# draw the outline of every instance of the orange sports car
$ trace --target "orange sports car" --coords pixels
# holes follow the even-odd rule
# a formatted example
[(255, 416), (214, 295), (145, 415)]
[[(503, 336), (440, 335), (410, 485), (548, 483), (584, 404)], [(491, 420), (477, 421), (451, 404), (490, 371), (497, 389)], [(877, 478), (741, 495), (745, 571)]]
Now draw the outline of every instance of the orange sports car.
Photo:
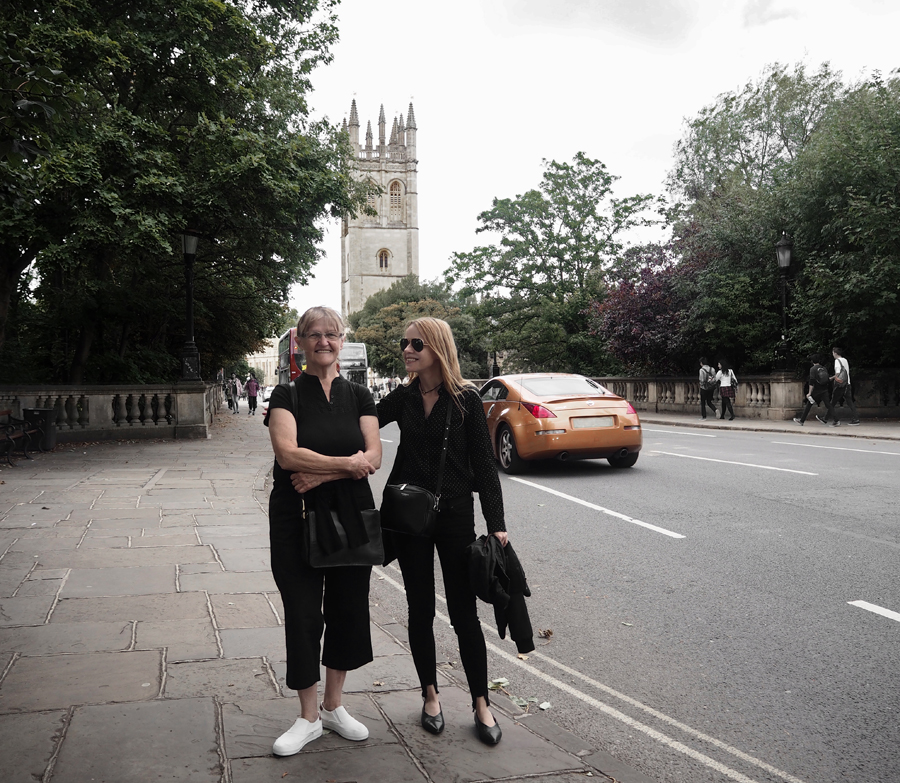
[(532, 373), (499, 376), (486, 383), (480, 391), (495, 454), (504, 472), (519, 473), (525, 469), (526, 461), (546, 459), (577, 459), (606, 458), (613, 468), (630, 468), (636, 463), (643, 442), (639, 416), (628, 401), (612, 393), (598, 383), (584, 376), (573, 374)]

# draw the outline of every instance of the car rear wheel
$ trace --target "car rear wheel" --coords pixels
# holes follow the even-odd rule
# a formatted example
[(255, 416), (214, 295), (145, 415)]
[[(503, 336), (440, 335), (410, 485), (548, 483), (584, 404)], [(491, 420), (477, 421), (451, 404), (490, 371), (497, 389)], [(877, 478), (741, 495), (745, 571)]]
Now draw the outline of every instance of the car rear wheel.
[(509, 427), (503, 426), (500, 431), (498, 438), (498, 455), (500, 464), (503, 471), (508, 474), (516, 474), (524, 471), (526, 467), (525, 462), (519, 457), (514, 437)]
[(629, 468), (635, 465), (639, 455), (637, 451), (633, 453), (630, 453), (623, 457), (616, 456), (607, 458), (610, 465), (614, 468)]

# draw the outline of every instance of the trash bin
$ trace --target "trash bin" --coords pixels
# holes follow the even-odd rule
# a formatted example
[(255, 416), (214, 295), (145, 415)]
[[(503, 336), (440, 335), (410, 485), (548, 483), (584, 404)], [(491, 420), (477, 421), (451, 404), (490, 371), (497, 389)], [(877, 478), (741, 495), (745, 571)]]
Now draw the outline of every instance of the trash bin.
[(55, 408), (23, 408), (23, 418), (31, 423), (40, 427), (43, 433), (43, 436), (40, 442), (40, 446), (43, 450), (48, 451), (52, 450), (56, 446)]

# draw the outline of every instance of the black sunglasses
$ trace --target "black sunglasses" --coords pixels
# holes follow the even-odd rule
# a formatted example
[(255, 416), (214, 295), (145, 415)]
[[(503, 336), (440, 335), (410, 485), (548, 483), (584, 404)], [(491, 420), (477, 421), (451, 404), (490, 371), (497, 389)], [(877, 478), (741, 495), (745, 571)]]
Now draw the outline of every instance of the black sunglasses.
[(413, 339), (402, 338), (400, 341), (401, 350), (405, 350), (407, 346), (411, 345), (414, 351), (421, 352), (428, 344), (419, 338), (411, 338)]

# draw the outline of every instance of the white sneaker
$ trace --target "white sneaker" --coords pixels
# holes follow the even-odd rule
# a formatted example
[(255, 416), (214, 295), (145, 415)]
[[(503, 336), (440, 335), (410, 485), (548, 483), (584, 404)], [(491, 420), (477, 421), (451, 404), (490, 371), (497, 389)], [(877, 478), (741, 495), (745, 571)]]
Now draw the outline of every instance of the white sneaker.
[(336, 732), (346, 739), (360, 741), (368, 738), (369, 732), (366, 726), (349, 715), (344, 706), (339, 706), (333, 711), (329, 711), (320, 706), (321, 723), (323, 727)]
[(296, 754), (308, 743), (321, 737), (323, 732), (323, 726), (321, 718), (312, 723), (302, 718), (298, 718), (290, 729), (279, 737), (273, 744), (273, 753), (278, 756), (288, 756)]

